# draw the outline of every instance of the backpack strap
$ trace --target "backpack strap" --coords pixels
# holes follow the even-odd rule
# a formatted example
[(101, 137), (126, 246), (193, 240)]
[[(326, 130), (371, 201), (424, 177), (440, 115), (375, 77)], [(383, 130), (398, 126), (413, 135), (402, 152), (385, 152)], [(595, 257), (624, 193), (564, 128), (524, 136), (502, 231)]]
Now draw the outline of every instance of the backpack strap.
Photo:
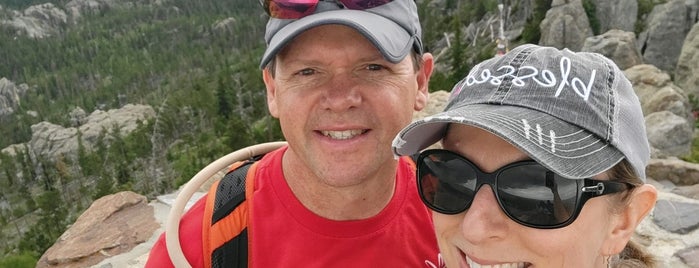
[(420, 152), (413, 154), (409, 156), (405, 156), (404, 158), (406, 158), (410, 160), (411, 161), (407, 161), (413, 169), (414, 170), (418, 169), (417, 168), (417, 161), (419, 157)]
[(239, 162), (232, 165), (229, 172), (220, 180), (215, 182), (210, 188), (207, 196), (203, 224), (203, 255), (206, 268), (231, 267), (248, 267), (248, 228), (251, 217), (251, 203), (255, 172), (259, 156), (253, 159)]

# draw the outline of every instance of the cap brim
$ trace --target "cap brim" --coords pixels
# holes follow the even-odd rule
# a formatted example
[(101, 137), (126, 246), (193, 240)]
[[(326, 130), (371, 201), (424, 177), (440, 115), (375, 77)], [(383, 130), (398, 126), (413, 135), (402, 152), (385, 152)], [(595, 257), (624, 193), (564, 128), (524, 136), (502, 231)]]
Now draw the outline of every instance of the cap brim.
[[(471, 104), (415, 121), (403, 129), (394, 140), (393, 147), (395, 155), (409, 155), (414, 154), (444, 137), (447, 126), (451, 123), (457, 123), (479, 127), (492, 133), (507, 141), (529, 155), (533, 159), (562, 176), (575, 179), (588, 178), (606, 171), (621, 161), (625, 157), (618, 149), (600, 139), (592, 133), (547, 114), (535, 110), (522, 107), (486, 104)], [(516, 114), (517, 118), (511, 116)]]
[[(382, 54), (387, 60), (393, 63), (397, 63), (404, 59), (413, 47), (414, 40), (417, 36), (412, 36), (398, 24), (384, 17), (365, 11), (342, 9), (344, 10), (335, 10), (318, 13), (307, 16), (292, 22), (280, 29), (271, 39), (261, 61), (260, 67), (264, 68), (275, 55), (289, 42), (297, 36), (308, 29), (322, 25), (333, 24), (343, 25), (354, 28), (369, 40)], [(277, 21), (280, 23), (288, 23), (282, 20), (272, 18), (270, 23)]]

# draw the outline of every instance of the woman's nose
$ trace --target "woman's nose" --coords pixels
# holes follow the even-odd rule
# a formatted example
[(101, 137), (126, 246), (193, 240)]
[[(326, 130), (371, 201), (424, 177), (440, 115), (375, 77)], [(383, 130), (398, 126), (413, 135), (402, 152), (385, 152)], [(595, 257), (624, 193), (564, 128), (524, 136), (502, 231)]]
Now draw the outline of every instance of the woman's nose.
[(508, 231), (510, 220), (504, 213), (499, 206), (492, 188), (488, 185), (484, 185), (477, 192), (471, 205), (468, 210), (464, 213), (464, 217), (461, 224), (461, 231), (465, 239), (474, 244), (485, 243), (492, 240), (497, 240), (506, 237)]

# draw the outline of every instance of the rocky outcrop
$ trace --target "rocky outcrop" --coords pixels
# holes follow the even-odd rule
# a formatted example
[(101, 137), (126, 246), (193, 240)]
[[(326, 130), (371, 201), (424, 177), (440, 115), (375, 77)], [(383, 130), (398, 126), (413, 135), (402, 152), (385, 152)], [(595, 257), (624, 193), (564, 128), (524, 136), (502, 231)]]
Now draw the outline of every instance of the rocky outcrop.
[[(554, 0), (553, 6), (542, 24), (542, 44), (579, 50), (599, 52), (613, 59), (625, 71), (641, 100), (652, 146), (653, 158), (647, 169), (649, 181), (660, 190), (659, 201), (654, 210), (642, 223), (634, 237), (658, 258), (661, 267), (699, 267), (699, 219), (696, 215), (699, 207), (699, 164), (689, 163), (674, 157), (685, 153), (693, 136), (694, 120), (686, 93), (695, 94), (697, 78), (692, 76), (699, 73), (695, 30), (689, 31), (690, 25), (698, 20), (699, 0), (671, 0), (660, 6), (649, 16), (646, 31), (638, 37), (636, 49), (628, 48), (635, 42), (628, 28), (636, 17), (633, 10), (635, 1), (612, 1), (594, 0), (603, 33), (594, 38), (580, 0)], [(97, 200), (43, 257), (39, 265), (62, 267), (142, 267), (154, 241), (161, 232), (173, 195), (162, 196), (144, 206), (141, 197), (133, 197), (133, 193), (119, 193), (105, 201)], [(90, 148), (101, 132), (115, 129), (128, 133), (131, 128), (123, 125), (136, 126), (136, 120), (147, 120), (155, 114), (150, 107), (131, 114), (129, 119), (117, 119), (116, 110), (94, 112), (89, 115), (79, 107), (70, 112), (70, 126), (61, 126), (45, 122), (35, 125), (31, 142), (6, 147), (2, 152), (16, 152), (27, 149), (49, 157), (64, 153), (69, 154), (77, 149), (77, 133), (81, 133), (85, 146)], [(69, 20), (88, 12), (100, 12), (111, 7), (108, 0), (73, 0), (64, 6)], [(494, 16), (490, 15), (464, 28), (464, 37), (468, 44), (476, 43), (474, 38), (491, 38)], [(532, 1), (515, 1), (521, 9), (513, 11), (506, 35), (512, 41), (532, 12)], [(415, 119), (442, 111), (450, 93), (439, 91), (431, 94), (430, 101), (423, 111), (416, 113)], [(235, 26), (233, 20), (222, 20), (212, 26), (221, 34)], [(643, 64), (641, 59), (656, 65), (676, 66), (674, 83), (669, 73), (672, 68)], [(0, 22), (6, 24), (18, 17), (25, 17), (24, 12), (7, 11), (13, 14), (9, 20)], [(429, 44), (435, 53), (447, 47), (448, 41), (440, 46)], [(445, 1), (430, 1), (429, 6), (443, 5)], [(14, 27), (17, 31), (28, 35), (26, 29)], [(450, 54), (444, 53), (438, 64)], [(134, 229), (140, 226), (148, 227), (144, 229)]]
[(699, 23), (696, 23), (688, 34), (682, 47), (675, 72), (675, 80), (678, 86), (684, 89), (687, 94), (691, 94), (699, 98)]
[(130, 251), (136, 246), (148, 240), (160, 226), (153, 215), (153, 207), (149, 206), (146, 197), (130, 192), (120, 192), (97, 199), (76, 221), (67, 231), (63, 233), (56, 243), (45, 252), (35, 267), (87, 267), (98, 263), (108, 257)]
[(686, 186), (699, 185), (699, 164), (695, 163), (691, 163), (674, 158), (670, 158), (668, 159), (651, 159), (646, 169), (647, 176), (659, 180), (672, 182), (675, 185)]
[(669, 111), (683, 118), (692, 119), (691, 108), (688, 98), (684, 91), (673, 83), (669, 74), (652, 65), (643, 64), (634, 66), (624, 71), (625, 75), (631, 82), (637, 95), (639, 96), (644, 114), (648, 115), (655, 112), (664, 111)]
[(32, 38), (44, 38), (59, 33), (68, 21), (68, 16), (64, 11), (50, 3), (46, 3), (44, 4), (31, 6), (21, 12), (15, 11), (12, 19), (8, 20), (0, 21), (0, 24), (4, 24), (16, 30), (18, 34), (23, 34)]
[(669, 74), (652, 65), (642, 64), (624, 70), (626, 77), (630, 80), (641, 103), (643, 112), (646, 117), (646, 129), (650, 144), (656, 149), (653, 153), (655, 157), (678, 156), (684, 156), (690, 152), (693, 138), (694, 120), (688, 98), (682, 89), (678, 87), (673, 83)]
[(20, 105), (21, 98), (29, 88), (26, 84), (22, 84), (18, 86), (11, 81), (3, 77), (4, 78), (0, 78), (0, 117), (15, 113), (16, 108)]
[(99, 12), (107, 11), (114, 4), (112, 0), (72, 0), (65, 5), (66, 10), (70, 15), (71, 19), (73, 22), (81, 18), (85, 13), (90, 14), (95, 14)]
[(693, 138), (693, 128), (688, 124), (686, 119), (678, 116), (668, 111), (662, 111), (649, 114), (645, 117), (646, 127), (646, 132), (648, 136), (648, 140), (651, 145), (665, 155), (672, 156), (687, 156), (691, 151), (691, 146)]
[(636, 46), (636, 38), (634, 33), (620, 30), (610, 30), (605, 33), (600, 35), (587, 38), (582, 46), (581, 51), (594, 52), (599, 53), (611, 59), (617, 64), (619, 68), (623, 70), (642, 63), (641, 55)]
[(78, 127), (86, 123), (87, 119), (87, 115), (85, 111), (80, 107), (75, 108), (69, 112), (71, 127)]
[(230, 34), (234, 33), (235, 29), (235, 25), (237, 22), (235, 18), (231, 17), (216, 21), (212, 27), (214, 33), (217, 34)]
[(611, 1), (607, 0), (592, 0), (595, 6), (595, 13), (597, 18), (600, 23), (600, 32), (605, 32), (614, 29), (633, 32), (636, 23), (638, 8), (638, 2), (634, 0)]
[(655, 6), (649, 15), (646, 24), (646, 30), (639, 35), (638, 43), (645, 63), (654, 65), (663, 70), (672, 72), (676, 66), (682, 47), (683, 42), (691, 27), (696, 21), (689, 16), (692, 11), (692, 6), (686, 4), (693, 1), (677, 0), (671, 0), (666, 3)]
[[(79, 135), (82, 139), (82, 143), (86, 150), (91, 150), (98, 141), (100, 136), (104, 133), (112, 133), (116, 130), (119, 135), (124, 136), (136, 129), (139, 125), (139, 121), (143, 122), (155, 116), (155, 112), (152, 107), (144, 105), (133, 105), (129, 104), (119, 109), (115, 109), (107, 111), (96, 110), (84, 119), (85, 123), (77, 127), (65, 127), (47, 122), (41, 122), (32, 126), (32, 138), (28, 146), (33, 150), (34, 154), (52, 159), (61, 155), (71, 157), (76, 156), (79, 148), (78, 141)], [(109, 134), (105, 137), (109, 140)]]
[(63, 28), (72, 23), (76, 23), (85, 14), (94, 14), (107, 11), (120, 4), (113, 0), (72, 0), (62, 7), (49, 3), (40, 4), (31, 6), (22, 11), (9, 10), (10, 18), (5, 20), (0, 20), (0, 24), (4, 24), (15, 30), (17, 35), (25, 35), (32, 38), (43, 38), (56, 35), (61, 32)]
[(539, 43), (541, 45), (556, 47), (560, 49), (565, 48), (575, 51), (579, 51), (586, 38), (590, 37), (593, 35), (588, 18), (582, 5), (581, 0), (554, 0), (551, 8), (546, 12), (546, 17), (541, 23), (540, 27), (541, 37)]

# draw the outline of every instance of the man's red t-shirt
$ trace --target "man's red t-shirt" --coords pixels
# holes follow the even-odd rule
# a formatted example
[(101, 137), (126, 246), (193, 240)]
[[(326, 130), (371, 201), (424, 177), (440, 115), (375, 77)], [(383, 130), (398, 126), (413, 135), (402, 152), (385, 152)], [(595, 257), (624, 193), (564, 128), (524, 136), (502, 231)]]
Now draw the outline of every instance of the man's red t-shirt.
[[(255, 181), (252, 224), (250, 230), (252, 247), (250, 267), (432, 267), (440, 267), (438, 249), (431, 219), (431, 213), (420, 200), (416, 188), (414, 169), (407, 158), (401, 158), (397, 172), (395, 193), (388, 205), (376, 216), (362, 220), (340, 221), (329, 220), (318, 216), (304, 207), (291, 191), (284, 178), (282, 171), (281, 160), (286, 148), (284, 147), (266, 155), (258, 165)], [(203, 267), (202, 230), (202, 217), (206, 198), (202, 198), (182, 218), (180, 228), (180, 242), (187, 259), (193, 267)], [(173, 267), (166, 250), (164, 236), (161, 235), (151, 251), (146, 267)]]

